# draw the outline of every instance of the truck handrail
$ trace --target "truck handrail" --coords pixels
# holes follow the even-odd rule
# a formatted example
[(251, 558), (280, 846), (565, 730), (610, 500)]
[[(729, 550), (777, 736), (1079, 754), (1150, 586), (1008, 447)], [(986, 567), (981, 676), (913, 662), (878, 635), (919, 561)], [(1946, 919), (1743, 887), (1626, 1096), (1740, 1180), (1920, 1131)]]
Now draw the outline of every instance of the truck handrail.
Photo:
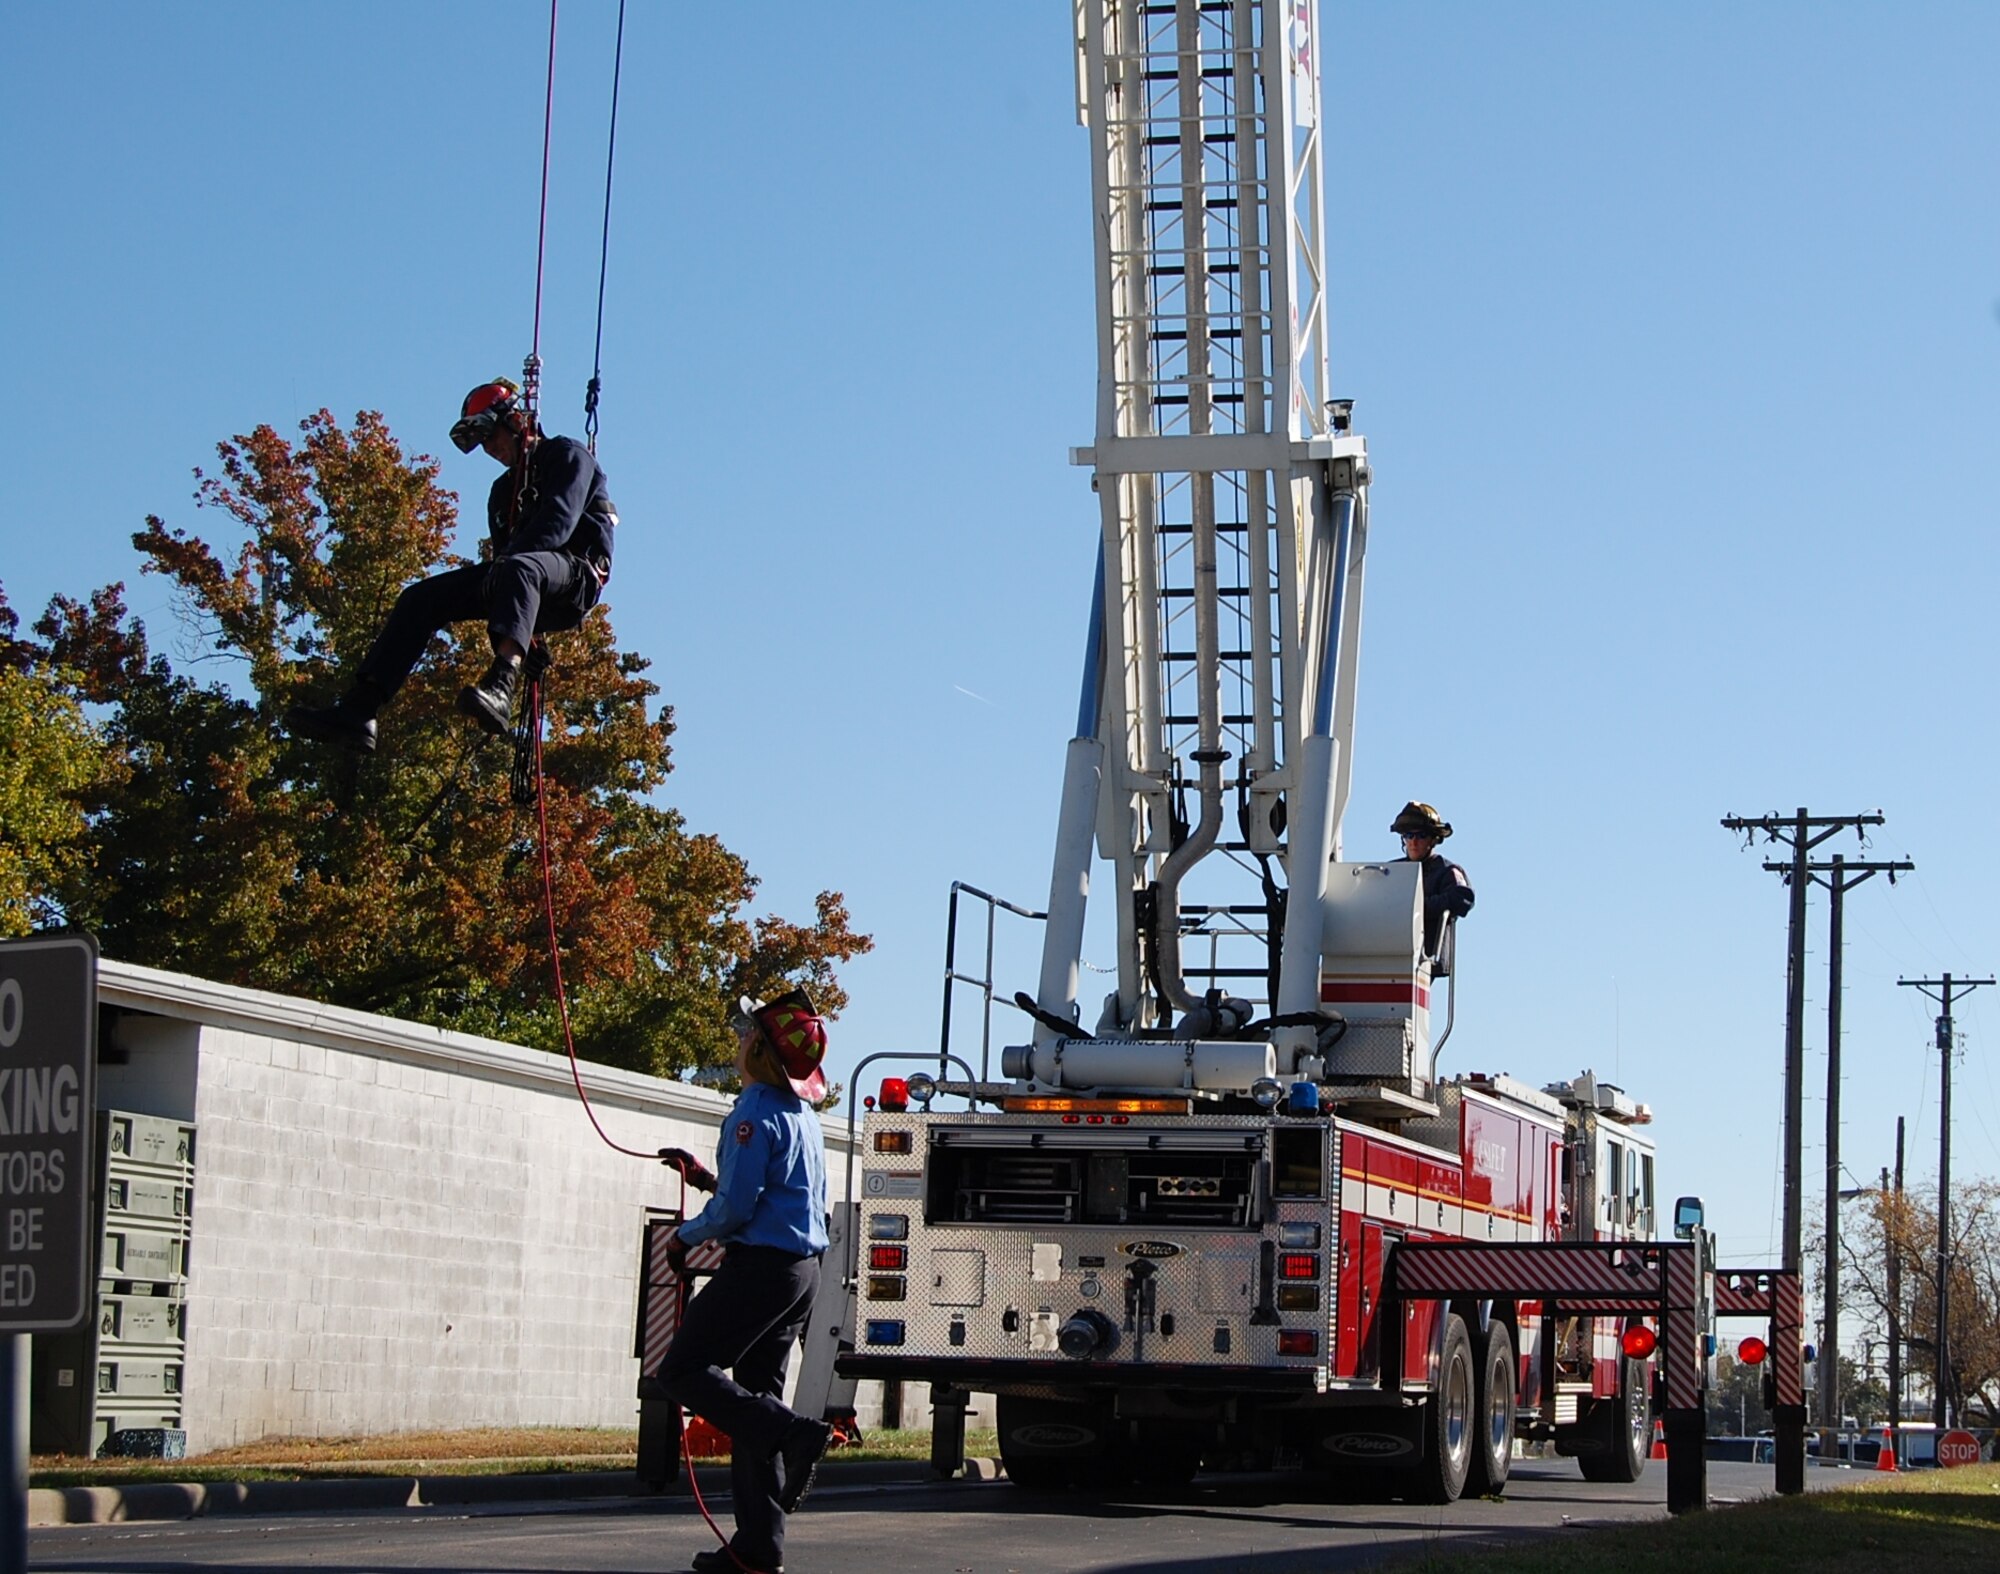
[[(956, 879), (950, 887), (940, 1041), (938, 1055), (941, 1067), (950, 1054), (953, 984), (964, 983), (979, 987), (983, 996), (980, 1076), (972, 1079), (968, 1065), (968, 1079), (983, 1082), (990, 1079), (991, 1006), (993, 1002), (994, 942), (998, 912), (1003, 910), (1031, 921), (1047, 921), (1048, 913), (1027, 909)], [(983, 976), (963, 974), (956, 971), (956, 936), (960, 892), (987, 904)]]

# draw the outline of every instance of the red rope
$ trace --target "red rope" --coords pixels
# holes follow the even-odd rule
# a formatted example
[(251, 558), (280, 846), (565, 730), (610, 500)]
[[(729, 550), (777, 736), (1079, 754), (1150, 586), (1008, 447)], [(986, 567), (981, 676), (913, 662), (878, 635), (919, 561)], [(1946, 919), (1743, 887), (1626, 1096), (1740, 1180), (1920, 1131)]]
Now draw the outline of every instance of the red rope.
[[(539, 851), (550, 952), (558, 1005), (573, 1082), (583, 1107), (594, 1129), (607, 1146), (622, 1154), (655, 1161), (660, 1154), (625, 1147), (611, 1139), (596, 1116), (582, 1084), (566, 996), (553, 898), (542, 747), (541, 683), (538, 678), (530, 684), (528, 698), (534, 742)], [(682, 1450), (690, 1487), (699, 1511), (723, 1549), (742, 1574), (762, 1574), (741, 1559), (715, 1521), (700, 1492), (683, 1419)], [(677, 1168), (680, 1178), (680, 1215), (686, 1220), (687, 1174)], [(684, 1279), (682, 1289), (685, 1298), (687, 1287)]]
[(533, 733), (540, 862), (550, 955), (560, 1018), (573, 1082), (583, 1107), (594, 1129), (607, 1146), (622, 1154), (651, 1161), (658, 1160), (659, 1152), (631, 1149), (611, 1139), (596, 1116), (582, 1083), (566, 994), (553, 896), (542, 744), (541, 682), (538, 678), (531, 683), (528, 698)]

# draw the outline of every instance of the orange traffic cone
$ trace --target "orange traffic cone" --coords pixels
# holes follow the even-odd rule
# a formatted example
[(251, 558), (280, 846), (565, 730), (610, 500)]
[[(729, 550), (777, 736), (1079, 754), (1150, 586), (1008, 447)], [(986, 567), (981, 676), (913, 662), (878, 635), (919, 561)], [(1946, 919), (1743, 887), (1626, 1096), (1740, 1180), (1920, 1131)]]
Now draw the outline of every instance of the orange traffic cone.
[(1898, 1472), (1899, 1469), (1891, 1439), (1885, 1434), (1876, 1460), (1875, 1469), (1879, 1472)]
[(1663, 1421), (1656, 1418), (1654, 1433), (1649, 1456), (1650, 1459), (1663, 1460), (1668, 1457), (1667, 1443), (1665, 1438)]

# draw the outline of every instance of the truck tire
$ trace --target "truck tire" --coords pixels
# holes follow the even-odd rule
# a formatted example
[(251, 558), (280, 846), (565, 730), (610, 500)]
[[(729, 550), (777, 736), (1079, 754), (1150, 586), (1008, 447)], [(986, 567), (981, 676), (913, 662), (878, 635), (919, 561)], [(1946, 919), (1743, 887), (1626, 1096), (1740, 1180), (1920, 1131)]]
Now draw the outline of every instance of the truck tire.
[(1446, 1315), (1445, 1331), (1435, 1390), (1424, 1406), (1425, 1457), (1417, 1469), (1416, 1498), (1429, 1503), (1448, 1504), (1457, 1500), (1465, 1488), (1475, 1450), (1476, 1414), (1476, 1382), (1470, 1342), (1462, 1317), (1452, 1312)]
[(1476, 1423), (1466, 1488), (1474, 1497), (1500, 1493), (1510, 1475), (1515, 1432), (1518, 1370), (1508, 1327), (1495, 1319), (1481, 1342), (1477, 1364), (1478, 1381)]
[(1626, 1359), (1620, 1363), (1620, 1392), (1616, 1396), (1595, 1402), (1588, 1421), (1593, 1446), (1579, 1454), (1579, 1464), (1584, 1478), (1593, 1482), (1630, 1483), (1640, 1479), (1647, 1461), (1650, 1442), (1650, 1404), (1644, 1362)]

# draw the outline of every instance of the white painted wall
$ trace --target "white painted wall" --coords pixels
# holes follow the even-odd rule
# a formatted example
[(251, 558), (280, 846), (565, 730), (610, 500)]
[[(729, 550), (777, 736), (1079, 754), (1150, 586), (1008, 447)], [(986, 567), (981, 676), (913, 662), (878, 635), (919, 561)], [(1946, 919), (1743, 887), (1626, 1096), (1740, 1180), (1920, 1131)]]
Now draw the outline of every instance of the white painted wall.
[[(191, 1452), (279, 1434), (317, 1436), (480, 1425), (631, 1425), (636, 1412), (632, 1342), (642, 1224), (648, 1208), (678, 1208), (681, 1184), (671, 1172), (603, 1145), (580, 1107), (565, 1058), (464, 1035), (108, 961), (100, 967), (100, 1001), (119, 1010), (100, 1072), (99, 1104), (197, 1123), (184, 1414)], [(681, 1145), (707, 1158), (729, 1100), (703, 1089), (585, 1064), (582, 1080), (610, 1136), (636, 1150)], [(838, 1198), (845, 1170), (844, 1124), (828, 1123), (829, 1186)]]

